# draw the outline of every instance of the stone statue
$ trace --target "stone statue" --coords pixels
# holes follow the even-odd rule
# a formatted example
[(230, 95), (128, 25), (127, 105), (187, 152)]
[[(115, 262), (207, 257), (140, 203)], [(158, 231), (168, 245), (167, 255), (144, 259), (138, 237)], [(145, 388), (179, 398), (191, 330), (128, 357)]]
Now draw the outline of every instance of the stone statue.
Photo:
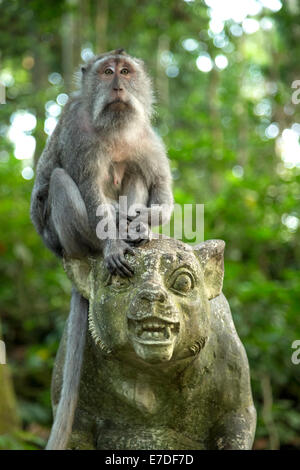
[[(256, 415), (251, 393), (248, 360), (233, 323), (229, 306), (222, 292), (224, 241), (211, 240), (194, 247), (170, 238), (156, 239), (137, 249), (135, 256), (128, 255), (127, 260), (136, 272), (132, 279), (109, 275), (101, 257), (81, 260), (65, 259), (64, 263), (67, 273), (79, 290), (89, 301), (89, 331), (87, 335), (78, 402), (69, 449), (142, 449), (157, 450), (164, 449), (185, 450), (208, 449), (251, 449), (255, 433)], [(65, 332), (59, 349), (53, 374), (52, 393), (54, 412), (59, 400), (66, 340)]]

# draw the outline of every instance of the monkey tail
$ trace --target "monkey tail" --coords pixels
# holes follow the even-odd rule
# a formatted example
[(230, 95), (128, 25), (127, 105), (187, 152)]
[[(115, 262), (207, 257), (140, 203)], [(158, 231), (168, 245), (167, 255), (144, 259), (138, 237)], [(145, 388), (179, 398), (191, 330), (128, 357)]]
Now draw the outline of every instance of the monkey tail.
[(60, 398), (50, 436), (45, 450), (65, 450), (72, 431), (73, 421), (78, 399), (81, 370), (83, 359), (86, 335), (87, 328), (88, 308), (88, 301), (82, 297), (80, 293), (73, 287), (72, 291), (70, 311), (68, 322), (66, 353), (65, 358), (63, 376), (63, 383)]

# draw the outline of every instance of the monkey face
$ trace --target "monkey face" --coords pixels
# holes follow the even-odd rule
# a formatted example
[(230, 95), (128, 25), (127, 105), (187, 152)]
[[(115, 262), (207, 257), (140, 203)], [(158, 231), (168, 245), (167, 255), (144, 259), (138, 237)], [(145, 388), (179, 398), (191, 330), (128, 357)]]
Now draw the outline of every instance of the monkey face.
[[(209, 336), (210, 326), (210, 309), (209, 300), (220, 293), (222, 284), (222, 264), (224, 243), (219, 241), (220, 246), (210, 247), (211, 251), (207, 250), (207, 245), (202, 244), (203, 262), (209, 268), (206, 273), (198, 251), (183, 243), (172, 239), (154, 240), (137, 249), (135, 256), (128, 256), (128, 262), (134, 270), (134, 276), (129, 279), (107, 274), (101, 258), (94, 260), (90, 271), (88, 296), (90, 301), (89, 325), (92, 336), (97, 346), (123, 360), (128, 360), (150, 364), (176, 364), (180, 359), (191, 358), (203, 348)], [(88, 295), (82, 288), (79, 276), (75, 276), (75, 282), (83, 294)]]
[(152, 109), (152, 91), (150, 81), (140, 61), (116, 50), (117, 53), (110, 53), (98, 57), (91, 63), (87, 67), (83, 67), (83, 87), (87, 90), (86, 94), (90, 101), (90, 105), (92, 116), (92, 120), (95, 127), (114, 128), (119, 127), (135, 120), (143, 121), (150, 116)]

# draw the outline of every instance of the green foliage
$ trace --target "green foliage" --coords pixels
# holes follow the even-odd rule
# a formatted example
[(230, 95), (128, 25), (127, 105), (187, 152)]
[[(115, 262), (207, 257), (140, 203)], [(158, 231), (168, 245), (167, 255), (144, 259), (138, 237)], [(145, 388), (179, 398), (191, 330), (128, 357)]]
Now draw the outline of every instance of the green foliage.
[[(7, 87), (7, 105), (0, 105), (0, 192), (1, 196), (0, 215), (0, 310), (2, 329), (14, 375), (14, 383), (25, 433), (0, 437), (0, 448), (41, 448), (43, 435), (51, 423), (50, 390), (51, 370), (68, 309), (70, 285), (58, 261), (44, 248), (29, 220), (29, 205), (32, 183), (21, 176), (22, 169), (33, 162), (15, 159), (13, 146), (7, 135), (13, 113), (21, 108), (37, 116), (37, 125), (33, 131), (25, 131), (35, 137), (37, 159), (45, 143), (44, 123), (47, 116), (44, 105), (72, 87), (68, 78), (80, 61), (80, 50), (90, 48), (96, 52), (122, 46), (133, 54), (144, 58), (153, 77), (158, 97), (156, 128), (167, 144), (174, 176), (174, 192), (177, 203), (205, 203), (205, 238), (221, 238), (226, 241), (225, 278), (224, 291), (230, 303), (237, 329), (247, 351), (251, 367), (253, 392), (258, 414), (256, 448), (283, 447), (300, 448), (300, 367), (291, 363), (292, 342), (300, 337), (300, 318), (298, 312), (300, 285), (299, 203), (300, 197), (300, 166), (284, 164), (279, 153), (279, 138), (267, 137), (266, 130), (271, 123), (277, 123), (279, 134), (299, 121), (299, 108), (291, 102), (293, 80), (299, 79), (299, 11), (286, 2), (277, 14), (264, 9), (256, 16), (257, 21), (267, 18), (274, 23), (271, 29), (237, 37), (231, 33), (232, 20), (228, 20), (221, 35), (226, 41), (222, 48), (217, 45), (216, 36), (209, 31), (210, 12), (205, 3), (197, 0), (188, 2), (180, 1), (121, 0), (117, 3), (102, 1), (53, 1), (47, 4), (41, 1), (4, 0), (0, 3), (1, 55), (0, 79), (9, 72), (13, 78)], [(227, 55), (228, 68), (202, 73), (196, 66), (197, 56), (208, 52), (213, 59), (219, 54)], [(195, 50), (186, 50), (182, 44), (187, 38), (196, 41)], [(55, 72), (65, 77), (65, 83), (48, 78)]]
[(23, 431), (18, 431), (14, 433), (9, 435), (0, 435), (0, 450), (36, 450), (45, 448), (46, 441), (43, 439), (31, 433)]

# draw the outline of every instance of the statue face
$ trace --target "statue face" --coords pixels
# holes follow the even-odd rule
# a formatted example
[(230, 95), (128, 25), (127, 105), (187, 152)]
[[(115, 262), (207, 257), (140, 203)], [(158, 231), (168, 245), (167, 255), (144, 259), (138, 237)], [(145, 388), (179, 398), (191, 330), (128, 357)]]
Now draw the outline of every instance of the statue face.
[(100, 343), (122, 359), (127, 358), (142, 360), (152, 364), (178, 360), (196, 354), (208, 336), (209, 324), (209, 304), (204, 284), (203, 273), (199, 261), (189, 246), (175, 240), (169, 239), (159, 241), (155, 240), (136, 250), (136, 255), (127, 257), (135, 272), (132, 278), (125, 279), (118, 276), (111, 276), (105, 271), (101, 258), (94, 263), (92, 293), (90, 297), (90, 313), (89, 318), (92, 334), (96, 341), (100, 338)]

